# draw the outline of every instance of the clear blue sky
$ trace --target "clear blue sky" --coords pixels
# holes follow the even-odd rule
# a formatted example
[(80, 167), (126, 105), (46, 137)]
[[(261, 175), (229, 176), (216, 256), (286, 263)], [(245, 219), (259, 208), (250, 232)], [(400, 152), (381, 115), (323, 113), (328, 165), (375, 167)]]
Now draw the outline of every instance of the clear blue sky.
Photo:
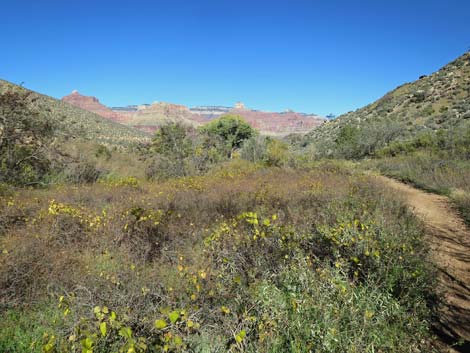
[(24, 81), (26, 87), (59, 98), (77, 89), (83, 94), (96, 96), (104, 103), (111, 106), (166, 101), (190, 105), (231, 105), (240, 99), (249, 107), (274, 111), (290, 108), (298, 111), (339, 114), (366, 105), (398, 85), (435, 71), (467, 50), (470, 45), (470, 0), (368, 0), (360, 1), (270, 0), (206, 0), (128, 1), (4, 0), (0, 7), (0, 78), (19, 83)]

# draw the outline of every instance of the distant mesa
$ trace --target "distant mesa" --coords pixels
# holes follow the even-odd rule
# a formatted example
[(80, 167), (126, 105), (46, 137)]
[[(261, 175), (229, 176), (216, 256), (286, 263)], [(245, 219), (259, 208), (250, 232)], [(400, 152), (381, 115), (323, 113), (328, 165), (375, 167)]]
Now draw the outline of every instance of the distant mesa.
[(97, 114), (101, 116), (148, 133), (152, 133), (165, 123), (177, 122), (196, 127), (207, 123), (212, 120), (227, 114), (236, 114), (242, 116), (250, 125), (259, 130), (262, 134), (271, 135), (286, 135), (292, 133), (298, 133), (305, 134), (325, 122), (325, 118), (313, 114), (297, 113), (290, 109), (280, 113), (259, 111), (246, 108), (244, 102), (237, 102), (233, 107), (219, 106), (198, 106), (190, 108), (183, 105), (157, 101), (151, 104), (132, 105), (121, 107), (115, 107), (109, 108), (104, 105), (95, 97), (82, 95), (75, 90), (69, 95), (61, 99), (73, 105)]

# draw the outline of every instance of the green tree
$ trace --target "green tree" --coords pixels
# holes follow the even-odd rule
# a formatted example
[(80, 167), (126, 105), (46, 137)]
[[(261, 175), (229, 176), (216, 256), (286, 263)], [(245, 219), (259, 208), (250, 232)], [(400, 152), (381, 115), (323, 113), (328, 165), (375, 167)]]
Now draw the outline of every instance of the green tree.
[(186, 158), (190, 152), (191, 154), (192, 145), (191, 140), (189, 137), (189, 129), (178, 123), (170, 123), (160, 127), (160, 129), (156, 132), (152, 142), (152, 146), (155, 152), (172, 157), (179, 158)]
[(227, 115), (212, 121), (206, 125), (200, 128), (201, 132), (220, 137), (224, 142), (227, 149), (227, 154), (230, 158), (234, 150), (241, 147), (242, 143), (256, 134), (256, 131), (241, 117), (237, 115)]
[(190, 135), (194, 131), (178, 123), (170, 123), (160, 127), (153, 138), (151, 150), (152, 152), (152, 161), (147, 173), (148, 178), (161, 177), (184, 176), (188, 174), (188, 159), (193, 153), (193, 143)]

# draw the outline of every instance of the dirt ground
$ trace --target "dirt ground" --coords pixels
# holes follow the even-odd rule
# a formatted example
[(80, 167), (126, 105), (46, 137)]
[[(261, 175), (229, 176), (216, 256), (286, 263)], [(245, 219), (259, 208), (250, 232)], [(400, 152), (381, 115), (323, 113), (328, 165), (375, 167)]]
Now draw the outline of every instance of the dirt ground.
[[(425, 224), (426, 234), (431, 250), (431, 258), (438, 270), (438, 279), (439, 307), (438, 311), (439, 321), (436, 325), (437, 329), (442, 335), (444, 340), (453, 341), (461, 341), (462, 345), (454, 347), (459, 352), (470, 352), (470, 231), (446, 197), (428, 193), (392, 179), (381, 176), (376, 176), (392, 189), (400, 193), (410, 207)], [(456, 351), (452, 349), (447, 351)]]

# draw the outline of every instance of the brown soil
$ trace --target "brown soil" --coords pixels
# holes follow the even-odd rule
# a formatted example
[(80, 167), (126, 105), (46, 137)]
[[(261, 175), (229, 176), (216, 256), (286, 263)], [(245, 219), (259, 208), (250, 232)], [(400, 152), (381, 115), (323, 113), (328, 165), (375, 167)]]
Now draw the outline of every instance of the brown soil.
[(463, 341), (463, 345), (454, 347), (457, 351), (470, 353), (470, 231), (446, 197), (425, 192), (386, 177), (378, 176), (378, 178), (404, 197), (405, 201), (425, 224), (427, 240), (431, 248), (431, 258), (438, 270), (438, 284), (437, 293), (441, 293), (439, 297), (438, 315), (439, 321), (436, 326), (439, 333), (450, 341)]

